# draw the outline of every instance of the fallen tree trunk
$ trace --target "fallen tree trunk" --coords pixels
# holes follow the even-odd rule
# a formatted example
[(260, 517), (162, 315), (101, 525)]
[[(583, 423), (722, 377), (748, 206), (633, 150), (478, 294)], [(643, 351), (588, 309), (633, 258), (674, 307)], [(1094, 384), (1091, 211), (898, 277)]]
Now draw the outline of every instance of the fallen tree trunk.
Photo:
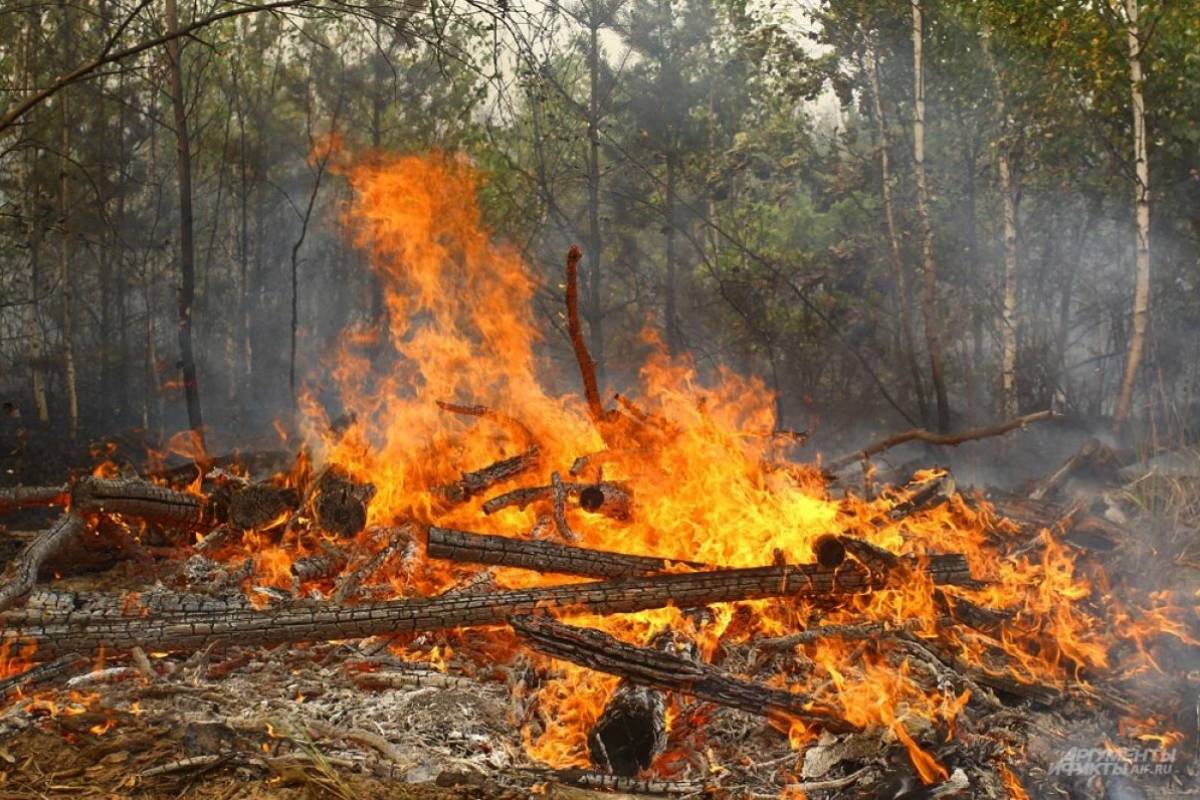
[(169, 526), (205, 529), (216, 523), (206, 498), (174, 490), (139, 479), (111, 479), (88, 477), (78, 481), (72, 488), (71, 508), (86, 512), (100, 512), (132, 517)]
[(683, 564), (695, 569), (712, 569), (711, 565), (685, 561), (674, 562), (660, 557), (632, 555), (586, 548), (542, 540), (527, 540), (495, 535), (487, 535), (433, 526), (429, 528), (427, 540), (427, 556), (458, 562), (522, 568), (543, 572), (602, 578), (618, 578), (662, 572), (672, 563)]
[(0, 513), (6, 513), (13, 510), (31, 507), (54, 505), (66, 505), (69, 499), (70, 491), (69, 485), (65, 484), (58, 486), (39, 486), (29, 487), (21, 486), (0, 488)]
[(852, 732), (858, 728), (808, 696), (736, 678), (714, 667), (660, 650), (627, 644), (599, 630), (574, 627), (545, 617), (517, 616), (509, 623), (526, 644), (544, 654), (639, 683), (668, 690), (680, 691), (706, 701), (752, 713), (796, 719), (821, 726), (832, 732)]
[[(817, 598), (870, 592), (887, 584), (879, 576), (857, 564), (847, 563), (832, 569), (817, 565), (780, 566), (665, 575), (501, 592), (487, 595), (443, 597), (343, 606), (316, 604), (258, 612), (240, 609), (168, 616), (99, 619), (87, 614), (70, 613), (44, 623), (7, 627), (0, 632), (0, 642), (18, 640), (36, 643), (38, 657), (52, 657), (65, 652), (90, 652), (103, 645), (108, 651), (124, 651), (138, 645), (146, 650), (194, 651), (219, 641), (227, 645), (255, 645), (365, 638), (372, 636), (501, 624), (511, 616), (556, 612), (627, 613), (672, 605), (687, 607), (778, 596)], [(935, 583), (958, 582), (971, 579), (962, 556), (929, 556), (926, 570)]]
[(9, 608), (26, 596), (34, 587), (40, 567), (44, 562), (63, 549), (72, 541), (82, 535), (87, 526), (86, 521), (80, 513), (73, 510), (61, 516), (52, 527), (42, 532), (24, 548), (20, 555), (6, 568), (0, 588), (0, 611)]

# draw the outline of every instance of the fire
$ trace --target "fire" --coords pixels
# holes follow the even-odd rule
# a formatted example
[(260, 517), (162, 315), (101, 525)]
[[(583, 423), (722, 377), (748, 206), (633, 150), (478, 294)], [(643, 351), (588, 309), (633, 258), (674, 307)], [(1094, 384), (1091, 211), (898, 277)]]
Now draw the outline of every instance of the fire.
[[(571, 383), (573, 375), (547, 368), (532, 302), (542, 283), (511, 246), (497, 241), (485, 228), (475, 199), (483, 180), (463, 158), (436, 152), (425, 156), (378, 156), (339, 166), (355, 192), (343, 215), (357, 245), (367, 252), (388, 303), (383, 327), (348, 330), (330, 360), (331, 379), (351, 422), (334, 427), (312, 392), (302, 402), (313, 457), (377, 487), (367, 522), (384, 525), (410, 520), (517, 536), (539, 524), (534, 507), (482, 514), (482, 496), (452, 504), (441, 489), (468, 472), (536, 448), (541, 483), (554, 471), (567, 476), (578, 456), (603, 452), (580, 478), (625, 481), (636, 489), (636, 515), (628, 521), (572, 509), (570, 524), (586, 546), (736, 567), (814, 560), (813, 544), (823, 532), (847, 532), (898, 554), (965, 553), (982, 589), (947, 589), (951, 602), (957, 596), (1011, 615), (996, 635), (964, 634), (952, 643), (963, 663), (1019, 681), (1056, 684), (1106, 666), (1114, 640), (1139, 638), (1172, 626), (1166, 609), (1143, 628), (1126, 615), (1113, 628), (1080, 611), (1078, 602), (1097, 592), (1092, 580), (1078, 569), (1073, 553), (1045, 531), (1036, 551), (1006, 558), (1003, 543), (1015, 532), (982, 504), (960, 496), (894, 523), (887, 512), (909, 498), (899, 491), (873, 499), (830, 497), (818, 469), (779, 462), (774, 451), (774, 402), (763, 384), (722, 368), (706, 379), (685, 359), (671, 359), (648, 332), (634, 400), (620, 398), (631, 425), (592, 421), (577, 396), (548, 388)], [(920, 777), (941, 780), (948, 772), (917, 745), (908, 726), (951, 726), (966, 700), (923, 690), (910, 672), (875, 649), (832, 639), (803, 646), (817, 668), (805, 688), (858, 725), (887, 727), (906, 748)], [(586, 763), (585, 735), (616, 683), (612, 678), (564, 664), (536, 693), (538, 724), (523, 731), (530, 755), (557, 766)], [(702, 651), (710, 657), (728, 636), (777, 635), (804, 627), (811, 609), (791, 600), (740, 603), (744, 616), (718, 607), (714, 621), (695, 630), (675, 608), (583, 621), (643, 644), (664, 627), (692, 627)], [(825, 617), (830, 624), (866, 619), (904, 626), (918, 637), (934, 637), (941, 609), (929, 580), (919, 579), (858, 599)], [(297, 539), (270, 546), (247, 535), (262, 579), (275, 584), (306, 551)], [(391, 580), (398, 594), (443, 592), (455, 583), (450, 567), (428, 561)], [(441, 410), (435, 400), (482, 404), (497, 413), (489, 418), (464, 417)], [(549, 583), (557, 579), (515, 570), (497, 570), (497, 582), (507, 587)], [(790, 733), (799, 745), (812, 735), (797, 723)], [(1010, 774), (1010, 792), (1019, 797), (1020, 783)]]

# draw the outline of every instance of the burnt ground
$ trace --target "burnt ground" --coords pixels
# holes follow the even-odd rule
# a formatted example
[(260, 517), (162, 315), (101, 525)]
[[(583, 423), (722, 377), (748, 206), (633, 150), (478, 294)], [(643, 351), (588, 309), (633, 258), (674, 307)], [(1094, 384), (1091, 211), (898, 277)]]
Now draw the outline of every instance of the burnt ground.
[[(152, 672), (81, 685), (49, 697), (60, 706), (16, 704), (0, 712), (0, 798), (88, 797), (273, 798), (422, 798), (611, 797), (615, 794), (567, 784), (569, 775), (545, 772), (527, 756), (519, 730), (539, 714), (528, 698), (536, 673), (523, 658), (503, 658), (505, 633), (464, 631), (409, 640), (402, 659), (378, 641), (204, 651), (185, 658), (150, 654)], [(802, 761), (789, 750), (786, 739), (762, 719), (700, 703), (680, 708), (684, 719), (698, 721), (673, 735), (661, 777), (676, 784), (646, 787), (719, 797), (772, 797), (800, 777), (814, 781), (809, 797), (935, 797), (918, 789), (896, 741), (871, 741), (867, 753), (840, 752), (846, 742), (824, 743)], [(1147, 466), (1100, 487), (1093, 479), (1066, 489), (1089, 499), (1094, 514), (1114, 521), (1127, 534), (1098, 555), (1120, 586), (1169, 588), (1181, 596), (1198, 597), (1200, 582), (1200, 479), (1188, 470)], [(1171, 777), (1129, 786), (1117, 780), (1051, 780), (1045, 768), (1069, 746), (1098, 745), (1116, 733), (1111, 718), (1078, 708), (1042, 709), (1013, 736), (1023, 739), (1027, 760), (1015, 767), (1031, 797), (1117, 799), (1196, 797), (1200, 720), (1195, 691), (1179, 703), (1180, 719), (1193, 719)], [(67, 591), (145, 589), (171, 576), (179, 564), (121, 562), (108, 571), (56, 581), (49, 588)], [(858, 771), (865, 762), (882, 771), (867, 793), (821, 785)], [(1008, 797), (1001, 784), (972, 770), (964, 797)], [(387, 677), (388, 686), (362, 684), (362, 669)], [(437, 652), (454, 654), (435, 668), (420, 659)], [(1006, 722), (985, 718), (976, 722), (982, 732)], [(1012, 707), (1029, 719), (1029, 706), (1015, 700)], [(38, 475), (61, 476), (57, 463)], [(829, 767), (812, 766), (821, 756), (832, 760)]]

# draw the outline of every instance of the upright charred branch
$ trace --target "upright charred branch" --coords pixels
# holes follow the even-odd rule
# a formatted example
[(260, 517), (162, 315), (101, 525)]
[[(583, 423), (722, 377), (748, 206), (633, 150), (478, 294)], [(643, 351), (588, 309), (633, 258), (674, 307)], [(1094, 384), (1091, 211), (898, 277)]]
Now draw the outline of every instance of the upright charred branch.
[(28, 595), (35, 585), (39, 569), (44, 562), (61, 551), (85, 532), (87, 524), (82, 514), (73, 510), (59, 517), (52, 527), (42, 532), (30, 542), (5, 571), (4, 582), (0, 587), (0, 611), (9, 608)]
[(580, 371), (589, 412), (593, 422), (602, 433), (607, 419), (600, 396), (596, 374), (596, 365), (588, 350), (582, 329), (578, 305), (578, 265), (583, 254), (578, 245), (572, 245), (567, 254), (566, 261), (566, 300), (569, 334)]
[[(126, 651), (137, 645), (146, 650), (194, 651), (219, 642), (232, 646), (322, 641), (502, 624), (514, 616), (559, 612), (626, 613), (668, 606), (690, 607), (768, 597), (827, 598), (867, 593), (887, 586), (889, 581), (851, 561), (832, 569), (813, 564), (674, 574), (500, 592), (476, 596), (428, 598), (346, 606), (319, 604), (285, 607), (264, 612), (241, 610), (100, 620), (89, 614), (68, 614), (36, 624), (5, 627), (0, 633), (0, 640), (36, 644), (39, 656), (52, 657), (68, 652), (91, 652), (102, 646), (111, 651)], [(962, 556), (930, 556), (923, 568), (934, 583), (966, 583), (971, 576)]]
[(810, 696), (735, 678), (716, 668), (664, 650), (634, 646), (619, 640), (599, 630), (575, 627), (545, 617), (521, 616), (509, 620), (512, 627), (529, 646), (543, 654), (660, 689), (684, 692), (700, 699), (752, 713), (794, 719), (821, 726), (832, 732), (850, 732), (858, 729), (842, 718), (833, 710), (824, 707)]

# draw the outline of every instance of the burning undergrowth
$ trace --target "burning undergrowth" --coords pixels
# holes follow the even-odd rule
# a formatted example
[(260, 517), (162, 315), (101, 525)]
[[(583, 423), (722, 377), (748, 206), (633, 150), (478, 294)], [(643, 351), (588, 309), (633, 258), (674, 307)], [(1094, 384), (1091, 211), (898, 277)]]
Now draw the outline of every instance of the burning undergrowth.
[[(724, 369), (702, 379), (686, 360), (670, 359), (647, 333), (648, 357), (629, 396), (600, 397), (573, 301), (579, 252), (568, 255), (566, 320), (583, 378), (586, 399), (549, 390), (531, 301), (539, 285), (516, 252), (486, 231), (474, 200), (479, 178), (465, 162), (447, 155), (376, 158), (342, 165), (355, 197), (343, 213), (385, 287), (387, 329), (346, 332), (327, 374), (347, 414), (330, 421), (313, 395), (303, 401), (307, 448), (299, 466), (263, 485), (219, 469), (169, 503), (96, 480), (70, 488), (72, 512), (81, 528), (113, 514), (135, 529), (154, 501), (171, 505), (169, 525), (197, 531), (202, 582), (236, 589), (215, 612), (201, 599), (137, 600), (114, 615), (166, 621), (159, 627), (78, 629), (55, 617), (40, 635), (28, 635), (33, 612), (7, 612), (5, 672), (18, 673), (65, 641), (123, 643), (196, 651), (224, 638), (251, 645), (255, 614), (274, 614), (263, 638), (285, 642), (385, 633), (378, 617), (437, 596), (371, 646), (400, 663), (422, 660), (443, 671), (499, 664), (522, 712), (511, 717), (526, 758), (557, 769), (579, 767), (720, 785), (739, 728), (714, 707), (762, 712), (804, 760), (789, 760), (783, 793), (834, 791), (867, 777), (835, 777), (839, 767), (870, 762), (874, 753), (848, 754), (865, 736), (904, 756), (905, 764), (874, 775), (884, 782), (901, 773), (944, 794), (965, 790), (963, 765), (973, 764), (976, 793), (1021, 797), (1027, 742), (985, 722), (1036, 705), (1112, 715), (1121, 730), (1098, 734), (1174, 747), (1184, 735), (1170, 698), (1190, 668), (1195, 597), (1169, 592), (1129, 595), (1092, 556), (1062, 536), (1080, 510), (1070, 508), (1046, 524), (1030, 523), (975, 494), (958, 493), (945, 470), (920, 471), (905, 484), (864, 495), (845, 491), (819, 468), (785, 458), (796, 437), (776, 432), (772, 398), (761, 384)], [(208, 635), (171, 639), (171, 623), (210, 613)], [(359, 609), (351, 620), (328, 614), (317, 599)], [(440, 637), (431, 639), (419, 620), (438, 614)], [(890, 791), (867, 781), (873, 796), (933, 796)], [(626, 734), (606, 735), (617, 718)]]

